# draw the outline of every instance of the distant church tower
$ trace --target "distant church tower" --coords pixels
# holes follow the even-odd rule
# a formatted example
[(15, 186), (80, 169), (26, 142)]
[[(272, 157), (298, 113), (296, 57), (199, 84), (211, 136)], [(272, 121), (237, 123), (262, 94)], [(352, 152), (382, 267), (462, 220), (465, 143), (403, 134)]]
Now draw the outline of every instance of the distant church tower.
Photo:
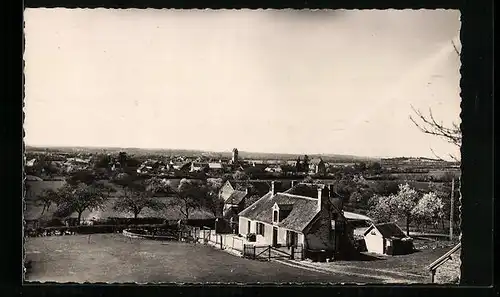
[(232, 162), (233, 164), (237, 164), (238, 162), (238, 149), (236, 148), (235, 147), (232, 151)]

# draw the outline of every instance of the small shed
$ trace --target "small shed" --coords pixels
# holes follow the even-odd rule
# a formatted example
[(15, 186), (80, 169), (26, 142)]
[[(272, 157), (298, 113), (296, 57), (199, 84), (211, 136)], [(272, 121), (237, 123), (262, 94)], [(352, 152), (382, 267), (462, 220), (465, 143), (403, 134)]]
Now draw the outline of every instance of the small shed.
[(389, 255), (406, 254), (413, 252), (413, 242), (411, 238), (405, 235), (405, 233), (394, 223), (381, 223), (379, 224), (373, 224), (369, 227), (368, 227), (364, 233), (364, 237), (367, 251), (372, 253)]

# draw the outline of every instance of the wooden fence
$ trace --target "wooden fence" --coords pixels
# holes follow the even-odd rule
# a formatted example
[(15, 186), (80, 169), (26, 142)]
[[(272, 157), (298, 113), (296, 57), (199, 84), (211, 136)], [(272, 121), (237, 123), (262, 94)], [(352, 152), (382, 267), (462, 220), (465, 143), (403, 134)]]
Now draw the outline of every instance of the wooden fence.
[(295, 259), (299, 260), (303, 259), (303, 249), (302, 245), (289, 247), (290, 248), (280, 248), (274, 247), (270, 245), (265, 245), (261, 246), (249, 244), (244, 244), (243, 253), (243, 257), (256, 260), (266, 260), (270, 261), (272, 259)]

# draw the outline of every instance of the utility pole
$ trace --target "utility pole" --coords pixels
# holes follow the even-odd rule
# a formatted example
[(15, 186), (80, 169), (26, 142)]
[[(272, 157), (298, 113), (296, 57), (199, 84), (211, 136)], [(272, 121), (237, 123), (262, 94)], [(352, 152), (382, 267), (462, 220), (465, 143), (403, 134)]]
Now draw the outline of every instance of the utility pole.
[(452, 179), (451, 191), (450, 210), (450, 228), (449, 232), (450, 242), (453, 238), (453, 232), (454, 206), (454, 194), (455, 182), (455, 178)]

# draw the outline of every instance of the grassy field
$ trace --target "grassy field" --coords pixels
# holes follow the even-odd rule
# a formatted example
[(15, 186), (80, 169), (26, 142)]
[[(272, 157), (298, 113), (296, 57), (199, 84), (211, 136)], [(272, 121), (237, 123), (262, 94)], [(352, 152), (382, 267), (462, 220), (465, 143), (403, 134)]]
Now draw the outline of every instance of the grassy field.
[(27, 260), (31, 260), (31, 267), (27, 272), (25, 281), (56, 282), (134, 282), (145, 283), (178, 282), (197, 283), (208, 282), (257, 283), (267, 283), (276, 282), (280, 283), (291, 282), (372, 283), (377, 281), (369, 277), (364, 277), (344, 275), (334, 275), (292, 267), (277, 263), (245, 259), (201, 244), (196, 245), (176, 242), (161, 242), (127, 238), (120, 234), (95, 234), (90, 237), (81, 235), (31, 238), (27, 238), (25, 245)]

